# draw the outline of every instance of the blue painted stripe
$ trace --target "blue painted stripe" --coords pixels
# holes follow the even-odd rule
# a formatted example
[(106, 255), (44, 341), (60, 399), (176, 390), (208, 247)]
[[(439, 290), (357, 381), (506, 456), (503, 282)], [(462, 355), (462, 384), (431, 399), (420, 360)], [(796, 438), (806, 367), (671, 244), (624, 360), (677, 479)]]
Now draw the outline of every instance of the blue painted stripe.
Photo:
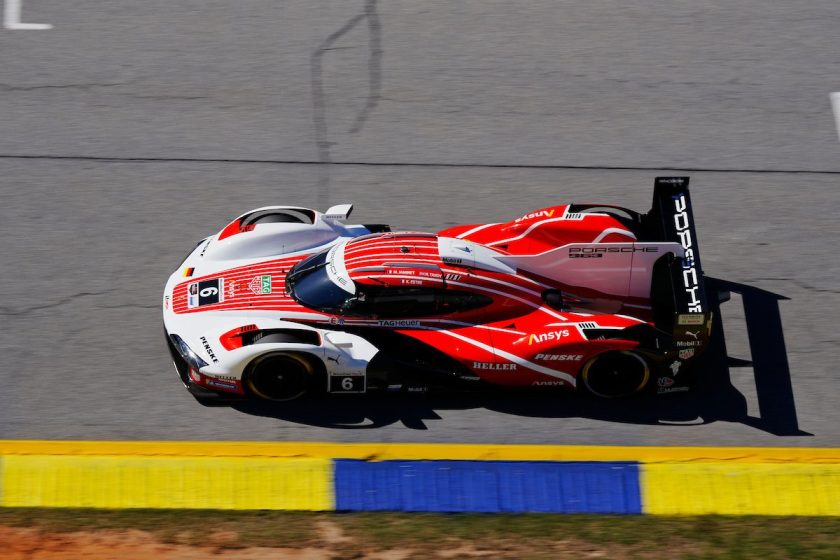
[(335, 461), (336, 509), (340, 511), (378, 511), (471, 512), (526, 512), (641, 514), (638, 462), (550, 462), (528, 461), (395, 461), (371, 462), (341, 459)]

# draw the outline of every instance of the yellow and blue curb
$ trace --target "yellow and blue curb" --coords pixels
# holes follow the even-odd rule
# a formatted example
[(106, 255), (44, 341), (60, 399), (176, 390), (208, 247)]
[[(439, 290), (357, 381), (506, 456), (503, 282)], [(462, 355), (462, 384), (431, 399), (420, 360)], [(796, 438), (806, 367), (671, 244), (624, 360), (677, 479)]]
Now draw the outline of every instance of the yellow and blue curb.
[(840, 449), (804, 448), (627, 447), (453, 444), (347, 444), (315, 443), (0, 441), (0, 507), (254, 509), (329, 511), (520, 512), (697, 515), (708, 514), (840, 516)]

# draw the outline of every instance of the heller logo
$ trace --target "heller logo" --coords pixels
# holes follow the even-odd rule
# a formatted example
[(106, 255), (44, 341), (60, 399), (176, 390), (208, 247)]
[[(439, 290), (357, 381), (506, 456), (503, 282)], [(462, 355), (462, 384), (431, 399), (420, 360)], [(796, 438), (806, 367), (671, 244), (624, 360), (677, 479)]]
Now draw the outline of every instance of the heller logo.
[(272, 294), (271, 278), (273, 278), (269, 275), (255, 276), (249, 284), (249, 287), (253, 293), (258, 295), (263, 294)]
[(473, 361), (473, 369), (481, 370), (502, 371), (510, 371), (517, 370), (517, 364), (509, 363), (501, 363), (481, 362)]

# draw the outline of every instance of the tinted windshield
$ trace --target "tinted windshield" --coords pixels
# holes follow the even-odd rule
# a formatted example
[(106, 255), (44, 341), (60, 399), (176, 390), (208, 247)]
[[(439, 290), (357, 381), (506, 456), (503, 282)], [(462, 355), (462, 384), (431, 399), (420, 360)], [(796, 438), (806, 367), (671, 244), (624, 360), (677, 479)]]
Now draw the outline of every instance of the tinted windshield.
[(352, 294), (337, 284), (330, 276), (327, 259), (329, 250), (311, 256), (297, 264), (287, 275), (287, 290), (297, 302), (307, 307), (325, 312), (367, 317), (421, 317), (439, 314), (443, 315), (472, 310), (491, 304), (493, 300), (485, 295), (456, 291), (444, 288), (414, 288), (356, 285), (357, 291)]
[(287, 278), (287, 287), (292, 297), (304, 306), (325, 311), (338, 310), (352, 295), (340, 287), (331, 280), (326, 269), (326, 263), (327, 251), (312, 256), (299, 263), (290, 272)]

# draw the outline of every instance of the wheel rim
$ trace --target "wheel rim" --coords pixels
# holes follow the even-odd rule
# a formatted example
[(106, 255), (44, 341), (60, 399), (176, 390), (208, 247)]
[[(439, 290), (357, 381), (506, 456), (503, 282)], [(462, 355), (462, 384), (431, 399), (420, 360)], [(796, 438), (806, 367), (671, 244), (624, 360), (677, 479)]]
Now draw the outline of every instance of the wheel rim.
[(650, 372), (646, 362), (641, 356), (632, 352), (620, 351), (622, 352), (612, 352), (598, 356), (587, 363), (582, 372), (582, 379), (587, 390), (597, 396), (607, 398), (617, 398), (631, 395), (640, 391), (647, 385), (650, 377)]
[(274, 355), (261, 358), (254, 365), (247, 378), (247, 386), (255, 395), (263, 399), (277, 401), (288, 401), (299, 397), (307, 392), (312, 378), (312, 369), (309, 363), (303, 359), (293, 355)]

